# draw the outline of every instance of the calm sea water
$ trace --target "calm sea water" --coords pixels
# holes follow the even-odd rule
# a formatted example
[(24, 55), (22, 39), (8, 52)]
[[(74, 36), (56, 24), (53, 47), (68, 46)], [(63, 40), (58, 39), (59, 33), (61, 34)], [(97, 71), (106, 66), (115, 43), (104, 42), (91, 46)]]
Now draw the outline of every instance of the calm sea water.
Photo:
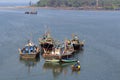
[[(0, 80), (53, 80), (119, 80), (120, 78), (120, 12), (114, 11), (87, 11), (65, 10), (51, 10), (39, 9), (37, 15), (25, 15), (24, 12), (28, 10), (0, 10)], [(28, 39), (32, 39), (33, 42), (38, 45), (38, 38), (41, 37), (45, 30), (47, 25), (50, 30), (53, 37), (63, 42), (65, 38), (71, 39), (71, 34), (73, 33), (78, 34), (81, 40), (85, 40), (85, 45), (84, 50), (78, 53), (73, 57), (79, 59), (81, 63), (81, 68), (80, 72), (72, 72), (71, 67), (72, 64), (48, 64), (44, 63), (44, 60), (41, 56), (39, 61), (27, 61), (21, 60), (19, 59), (19, 55), (18, 48), (22, 48), (26, 43)]]
[(16, 2), (0, 2), (0, 7), (4, 7), (11, 6), (28, 6), (30, 4), (23, 2), (25, 3), (19, 2), (20, 3)]

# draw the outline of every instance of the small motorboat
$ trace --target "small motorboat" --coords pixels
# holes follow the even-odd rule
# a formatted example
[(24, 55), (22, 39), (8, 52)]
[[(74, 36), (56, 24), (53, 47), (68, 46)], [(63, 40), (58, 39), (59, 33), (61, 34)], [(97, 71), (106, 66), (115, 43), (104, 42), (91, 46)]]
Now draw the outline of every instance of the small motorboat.
[(72, 67), (72, 71), (80, 71), (81, 66), (80, 65), (79, 61), (77, 61), (77, 63), (73, 65), (72, 65), (71, 69)]
[(26, 11), (25, 14), (37, 14), (37, 11)]

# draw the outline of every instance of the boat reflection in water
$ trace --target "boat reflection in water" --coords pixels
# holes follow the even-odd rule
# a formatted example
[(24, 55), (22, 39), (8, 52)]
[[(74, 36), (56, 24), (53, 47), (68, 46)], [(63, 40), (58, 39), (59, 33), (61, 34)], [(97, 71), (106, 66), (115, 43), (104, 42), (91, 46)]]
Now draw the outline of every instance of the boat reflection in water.
[(77, 62), (67, 63), (55, 63), (49, 62), (45, 62), (43, 66), (43, 70), (46, 70), (44, 71), (48, 70), (52, 70), (52, 71), (54, 78), (58, 77), (61, 73), (62, 74), (66, 75), (69, 67), (69, 69), (70, 69), (72, 73), (71, 66), (72, 65), (76, 63)]
[(30, 72), (31, 67), (33, 67), (40, 61), (40, 57), (32, 59), (26, 59), (20, 58), (20, 62), (24, 64), (25, 64), (26, 67), (28, 67), (28, 72)]

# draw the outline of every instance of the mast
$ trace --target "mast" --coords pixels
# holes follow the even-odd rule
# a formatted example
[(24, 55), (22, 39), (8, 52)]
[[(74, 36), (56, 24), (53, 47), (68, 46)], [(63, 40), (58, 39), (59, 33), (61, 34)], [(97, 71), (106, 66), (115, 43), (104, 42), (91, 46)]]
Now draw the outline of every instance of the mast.
[(99, 2), (98, 4), (99, 0), (96, 0), (96, 6), (98, 9)]
[(32, 4), (31, 0), (30, 0), (29, 5), (30, 6), (32, 6)]

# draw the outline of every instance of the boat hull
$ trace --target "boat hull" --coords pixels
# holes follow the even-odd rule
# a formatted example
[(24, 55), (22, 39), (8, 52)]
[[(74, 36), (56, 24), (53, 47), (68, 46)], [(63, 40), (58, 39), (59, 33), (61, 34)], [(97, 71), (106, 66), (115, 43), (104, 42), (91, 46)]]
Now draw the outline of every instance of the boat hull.
[(72, 68), (72, 71), (80, 71), (80, 68)]
[(72, 57), (72, 54), (66, 54), (58, 55), (45, 53), (42, 55), (44, 59), (50, 59), (54, 58), (57, 59), (61, 59), (62, 58), (63, 59)]
[(51, 60), (44, 60), (47, 62), (57, 63), (61, 61), (58, 59), (53, 59)]
[(52, 50), (53, 46), (53, 44), (46, 43), (42, 43), (41, 46), (43, 48), (47, 50)]
[(66, 63), (77, 62), (77, 60), (69, 59), (61, 59), (61, 62)]
[(79, 50), (80, 48), (80, 44), (73, 44), (74, 51), (75, 50)]
[(37, 47), (35, 52), (25, 53), (23, 53), (23, 50), (19, 50), (20, 54), (20, 58), (25, 59), (32, 59), (39, 58), (39, 55), (40, 51), (39, 47)]
[(42, 55), (44, 59), (53, 59), (51, 58), (59, 59), (62, 57), (59, 55), (51, 54), (45, 53)]
[(79, 65), (76, 67), (72, 66), (72, 71), (80, 71), (80, 65)]
[(24, 54), (20, 54), (20, 58), (25, 59), (31, 59), (38, 58), (39, 57), (39, 53), (35, 53), (31, 54), (26, 53)]
[(74, 50), (78, 50), (83, 49), (84, 45), (82, 44), (73, 44), (73, 46)]

